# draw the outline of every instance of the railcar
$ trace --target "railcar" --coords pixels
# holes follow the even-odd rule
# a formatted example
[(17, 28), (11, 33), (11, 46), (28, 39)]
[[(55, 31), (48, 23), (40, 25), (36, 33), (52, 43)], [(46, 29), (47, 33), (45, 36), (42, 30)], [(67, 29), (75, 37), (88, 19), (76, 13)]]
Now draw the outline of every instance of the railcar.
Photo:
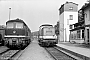
[(54, 46), (57, 42), (57, 38), (55, 32), (55, 27), (54, 29), (53, 25), (48, 24), (44, 24), (40, 26), (39, 29), (39, 40), (38, 40), (40, 45), (43, 46)]
[(7, 21), (6, 23), (5, 34), (4, 39), (5, 43), (4, 41), (5, 46), (6, 46), (12, 49), (15, 48), (22, 49), (29, 45), (31, 41), (31, 31), (28, 26), (27, 26), (23, 20), (17, 18), (17, 19)]
[(3, 26), (4, 25), (0, 26), (0, 46), (3, 46), (4, 44), (4, 39), (5, 29), (4, 31), (5, 27)]

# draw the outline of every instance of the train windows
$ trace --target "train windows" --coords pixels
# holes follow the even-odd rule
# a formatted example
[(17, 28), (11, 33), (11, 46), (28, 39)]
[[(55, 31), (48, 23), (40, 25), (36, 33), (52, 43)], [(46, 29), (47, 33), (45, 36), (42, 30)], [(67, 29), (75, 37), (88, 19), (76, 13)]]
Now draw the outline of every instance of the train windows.
[(14, 28), (14, 23), (7, 23), (7, 28)]
[(23, 28), (23, 23), (16, 23), (16, 28)]

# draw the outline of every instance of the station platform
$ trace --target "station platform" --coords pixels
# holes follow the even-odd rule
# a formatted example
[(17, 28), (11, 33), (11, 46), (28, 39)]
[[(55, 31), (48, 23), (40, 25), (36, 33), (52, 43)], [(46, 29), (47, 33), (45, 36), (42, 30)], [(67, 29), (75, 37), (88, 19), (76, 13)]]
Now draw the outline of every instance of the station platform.
[(80, 44), (73, 44), (69, 42), (62, 42), (58, 44), (57, 45), (57, 46), (64, 49), (64, 50), (68, 50), (68, 51), (73, 53), (71, 54), (74, 54), (80, 57), (84, 60), (90, 60), (90, 45)]

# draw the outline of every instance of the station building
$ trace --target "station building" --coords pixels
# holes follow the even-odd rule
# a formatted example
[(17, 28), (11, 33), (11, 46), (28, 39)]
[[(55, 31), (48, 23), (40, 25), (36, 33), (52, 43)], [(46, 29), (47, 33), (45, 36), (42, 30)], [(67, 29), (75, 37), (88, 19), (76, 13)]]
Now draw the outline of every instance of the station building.
[(85, 28), (84, 25), (84, 21), (83, 21), (70, 25), (70, 34), (69, 38), (70, 36), (70, 41), (68, 42), (75, 43), (84, 43), (85, 42), (84, 35)]
[(70, 30), (69, 26), (72, 24), (74, 24), (78, 22), (78, 4), (71, 2), (66, 2), (65, 4), (61, 5), (61, 7), (59, 9), (59, 36), (58, 34), (59, 40), (58, 38), (59, 41), (57, 42), (62, 42), (69, 41), (70, 37), (69, 39), (70, 31), (68, 30)]
[[(83, 17), (82, 21), (78, 21), (78, 23), (72, 24), (71, 27), (73, 27), (70, 31), (70, 42), (83, 43), (90, 44), (90, 2), (86, 3), (85, 2), (85, 6), (84, 4), (80, 10), (84, 11), (81, 13), (83, 13)], [(78, 18), (78, 20), (79, 20), (79, 19)]]
[(90, 2), (86, 4), (81, 8), (84, 12), (84, 16), (85, 24), (85, 37), (84, 35), (85, 39), (85, 43), (89, 44), (88, 43), (90, 44)]

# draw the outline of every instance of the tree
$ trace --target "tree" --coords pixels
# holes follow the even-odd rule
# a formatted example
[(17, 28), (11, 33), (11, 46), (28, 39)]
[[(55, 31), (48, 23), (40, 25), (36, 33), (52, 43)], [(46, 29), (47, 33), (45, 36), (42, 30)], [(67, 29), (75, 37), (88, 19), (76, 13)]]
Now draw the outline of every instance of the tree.
[(80, 22), (84, 21), (84, 12), (81, 8), (78, 12), (78, 22)]

